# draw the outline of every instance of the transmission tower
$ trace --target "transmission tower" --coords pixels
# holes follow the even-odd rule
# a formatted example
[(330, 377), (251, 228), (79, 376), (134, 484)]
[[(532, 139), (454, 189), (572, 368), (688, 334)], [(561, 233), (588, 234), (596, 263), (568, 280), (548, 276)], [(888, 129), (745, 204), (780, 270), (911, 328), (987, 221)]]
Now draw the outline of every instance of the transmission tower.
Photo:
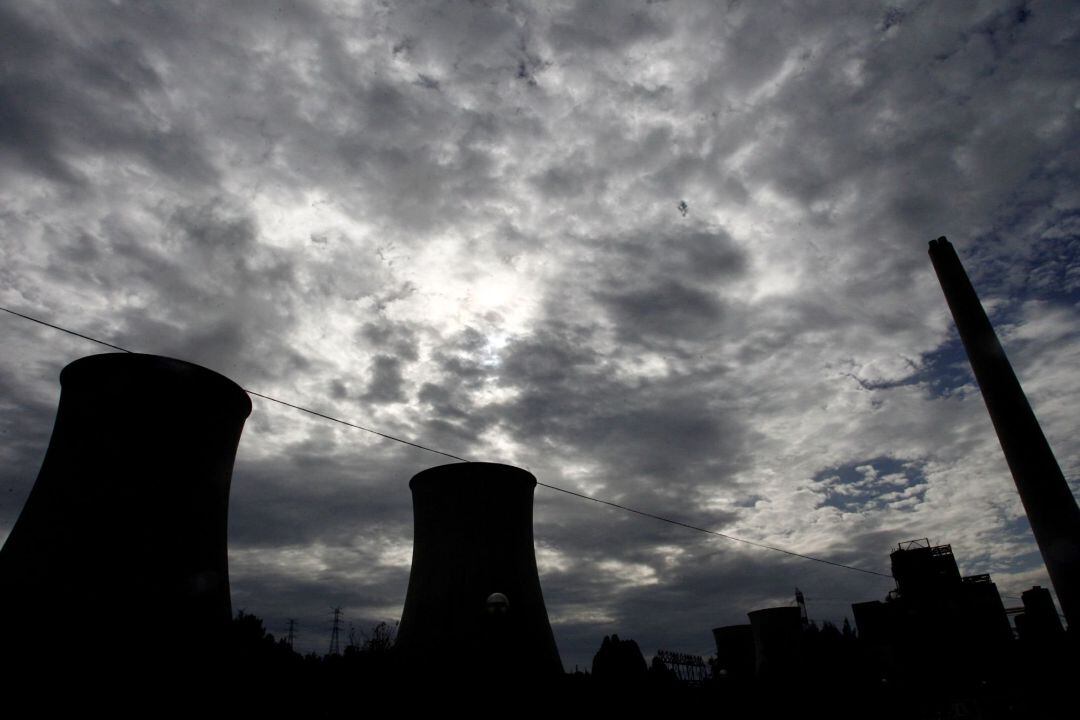
[(287, 635), (286, 641), (289, 648), (292, 649), (294, 644), (295, 630), (296, 620), (291, 618), (287, 619), (288, 624)]
[(340, 644), (339, 639), (341, 615), (342, 614), (340, 606), (332, 608), (333, 616), (333, 621), (331, 637), (328, 655), (340, 655)]
[(798, 608), (799, 606), (802, 626), (804, 630), (809, 627), (809, 620), (804, 595), (796, 586), (795, 591), (795, 597)]

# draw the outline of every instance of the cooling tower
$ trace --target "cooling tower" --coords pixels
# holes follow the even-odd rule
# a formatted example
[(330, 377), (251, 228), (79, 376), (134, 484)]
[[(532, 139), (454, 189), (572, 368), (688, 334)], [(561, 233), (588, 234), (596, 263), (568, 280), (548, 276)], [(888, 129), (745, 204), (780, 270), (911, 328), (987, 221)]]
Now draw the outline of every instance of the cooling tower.
[(415, 475), (410, 482), (414, 511), (414, 544), (410, 580), (394, 651), (409, 672), (432, 676), (468, 675), (479, 678), (496, 674), (524, 681), (560, 675), (562, 667), (544, 604), (535, 560), (532, 530), (532, 503), (536, 479), (527, 470), (493, 463), (460, 463), (431, 468)]
[(754, 644), (756, 670), (759, 676), (774, 678), (789, 676), (794, 673), (797, 665), (801, 658), (802, 644), (802, 619), (800, 607), (775, 607), (749, 612), (748, 616), (751, 625)]
[(712, 629), (717, 650), (716, 657), (716, 667), (727, 678), (742, 680), (753, 676), (755, 669), (755, 643), (752, 625), (732, 625)]
[(1048, 443), (955, 250), (945, 237), (929, 242), (929, 254), (952, 314), (1055, 591), (1070, 627), (1080, 626), (1080, 511)]
[(183, 361), (150, 355), (118, 353), (89, 356), (71, 363), (60, 372), (61, 396), (50, 443), (31, 493), (0, 554), (0, 615), (5, 621), (5, 650), (53, 657), (83, 650), (88, 655), (127, 653), (144, 659), (150, 652), (197, 652), (220, 637), (231, 616), (227, 555), (227, 511), (232, 467), (243, 425), (252, 408), (249, 397), (239, 386), (217, 373)]

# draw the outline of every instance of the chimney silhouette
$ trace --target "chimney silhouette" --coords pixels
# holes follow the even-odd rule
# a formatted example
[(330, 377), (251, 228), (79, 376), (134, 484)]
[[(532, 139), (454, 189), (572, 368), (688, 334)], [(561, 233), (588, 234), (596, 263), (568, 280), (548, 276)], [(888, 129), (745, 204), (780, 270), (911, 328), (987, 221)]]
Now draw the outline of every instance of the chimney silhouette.
[(526, 470), (503, 464), (471, 462), (434, 467), (416, 474), (410, 482), (414, 511), (414, 547), (409, 586), (394, 651), (409, 672), (426, 675), (487, 677), (497, 675), (525, 683), (562, 674), (561, 662), (545, 608), (535, 560), (532, 529), (532, 504), (536, 478)]
[(1080, 511), (1048, 443), (962, 265), (953, 247), (944, 236), (929, 242), (929, 254), (957, 327), (1054, 588), (1070, 628), (1080, 627)]
[[(252, 407), (249, 397), (239, 386), (219, 374), (188, 362), (151, 355), (115, 353), (85, 357), (66, 366), (60, 374), (61, 396), (50, 443), (36, 481), (20, 515), (0, 553), (0, 617), (5, 618), (5, 653), (58, 657), (86, 652), (85, 663), (106, 653), (140, 659), (163, 646), (169, 653), (204, 652), (221, 638), (231, 616), (226, 546), (228, 497), (233, 463), (244, 422)], [(70, 644), (69, 617), (95, 627), (93, 638)]]

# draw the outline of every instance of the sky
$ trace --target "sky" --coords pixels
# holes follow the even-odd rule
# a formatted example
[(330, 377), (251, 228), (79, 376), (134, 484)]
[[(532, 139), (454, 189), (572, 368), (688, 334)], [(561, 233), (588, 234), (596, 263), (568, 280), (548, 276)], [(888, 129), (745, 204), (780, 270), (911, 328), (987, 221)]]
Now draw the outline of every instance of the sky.
[[(927, 241), (945, 234), (957, 248), (1075, 494), (1080, 470), (1074, 420), (1080, 392), (1080, 5), (1060, 2), (671, 2), (340, 2), (0, 3), (0, 305), (133, 350), (186, 359), (222, 373), (244, 387), (472, 460), (513, 463), (547, 483), (750, 540), (886, 573), (890, 550), (913, 537), (951, 544), (964, 574), (991, 573), (1009, 607), (1027, 587), (1050, 584), (927, 255)], [(409, 576), (412, 536), (411, 475), (448, 459), (255, 398), (233, 469), (228, 552), (234, 608), (257, 614), (279, 636), (295, 617), (298, 649), (326, 652), (333, 606), (358, 630), (399, 619)], [(648, 657), (659, 648), (710, 655), (713, 627), (746, 622), (747, 611), (790, 603), (800, 587), (812, 619), (841, 623), (853, 602), (885, 598), (892, 581), (751, 547), (536, 488), (533, 528), (541, 585), (565, 668), (587, 667), (605, 634), (635, 639)], [(32, 486), (50, 436), (64, 364), (107, 349), (3, 313), (0, 319), (0, 540), (7, 536)], [(74, 606), (67, 622), (91, 626)]]

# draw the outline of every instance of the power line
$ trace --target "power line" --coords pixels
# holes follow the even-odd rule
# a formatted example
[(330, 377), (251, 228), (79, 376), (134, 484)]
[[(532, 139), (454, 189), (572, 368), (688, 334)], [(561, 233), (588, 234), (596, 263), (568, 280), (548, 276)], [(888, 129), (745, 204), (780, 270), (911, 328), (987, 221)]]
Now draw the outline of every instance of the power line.
[[(698, 532), (807, 560), (840, 568), (891, 579), (891, 575), (799, 553), (774, 546), (729, 535), (623, 505), (538, 481), (537, 485), (572, 496)], [(442, 451), (369, 428), (245, 388), (245, 392), (275, 403), (333, 422), (373, 434), (386, 439), (467, 463), (467, 459)], [(133, 353), (133, 351), (0, 306), (3, 311), (19, 317), (122, 352)]]
[(98, 344), (128, 353), (132, 353), (132, 351), (106, 342), (41, 320), (9, 309), (1, 306), (0, 309), (8, 313), (42, 325), (50, 328), (55, 329)]
[(729, 535), (629, 507), (544, 483), (538, 481), (538, 485), (560, 492), (639, 515), (668, 523), (699, 532), (804, 559), (864, 573), (892, 579), (891, 575), (844, 564), (798, 553), (781, 548)]
[[(397, 442), (464, 462), (468, 461), (455, 455), (422, 445), (369, 428), (365, 427), (269, 396), (249, 389), (243, 388), (247, 393), (321, 418), (367, 432)], [(4, 307), (0, 307), (4, 311), (19, 317), (119, 351), (135, 355), (134, 351), (71, 330), (9, 309)]]
[(464, 458), (384, 433), (365, 427), (300, 406), (289, 403), (245, 388), (246, 393), (331, 421), (338, 423), (376, 435), (390, 440), (423, 450), (441, 455), (464, 462), (470, 462)]

